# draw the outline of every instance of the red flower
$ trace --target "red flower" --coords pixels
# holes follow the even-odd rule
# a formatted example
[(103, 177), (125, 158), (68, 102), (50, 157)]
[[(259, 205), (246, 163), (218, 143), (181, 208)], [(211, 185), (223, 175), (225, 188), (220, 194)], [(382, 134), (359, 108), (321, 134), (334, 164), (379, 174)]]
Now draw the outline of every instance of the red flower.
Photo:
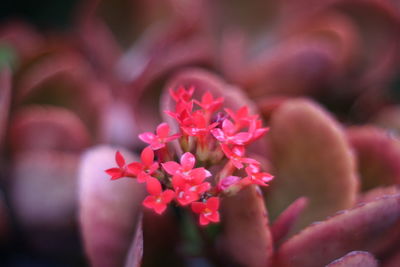
[(206, 135), (208, 133), (219, 124), (215, 123), (209, 124), (205, 116), (202, 111), (198, 110), (199, 111), (196, 111), (191, 115), (190, 120), (186, 121), (183, 125), (181, 124), (182, 129), (187, 135), (192, 136), (197, 136), (197, 137)]
[(211, 132), (216, 139), (221, 142), (229, 144), (244, 145), (251, 140), (252, 136), (252, 134), (248, 132), (244, 132), (236, 133), (236, 128), (233, 123), (229, 120), (225, 119), (222, 124), (222, 129), (218, 128), (212, 129)]
[(245, 170), (248, 176), (247, 176), (242, 180), (244, 184), (248, 183), (252, 184), (256, 184), (262, 186), (267, 186), (267, 183), (271, 181), (274, 177), (270, 174), (265, 172), (260, 172), (260, 169), (258, 165), (250, 164), (249, 166), (245, 168)]
[(203, 94), (201, 102), (197, 101), (199, 100), (194, 100), (194, 102), (200, 106), (204, 110), (209, 113), (212, 113), (220, 108), (224, 100), (224, 98), (222, 97), (215, 99), (214, 98), (212, 94), (208, 91), (207, 92)]
[(191, 206), (193, 211), (194, 212), (200, 214), (199, 221), (200, 225), (206, 225), (210, 222), (219, 222), (220, 218), (218, 210), (219, 206), (219, 198), (217, 197), (210, 197), (205, 203), (203, 202), (193, 202)]
[(195, 181), (196, 184), (201, 182), (212, 174), (209, 171), (202, 167), (193, 169), (196, 160), (194, 156), (190, 152), (186, 152), (181, 156), (180, 161), (181, 164), (173, 161), (162, 163), (162, 166), (167, 173), (173, 176), (180, 176), (189, 181)]
[(118, 178), (127, 177), (133, 177), (135, 176), (131, 173), (127, 171), (126, 163), (124, 158), (120, 152), (118, 151), (117, 150), (115, 157), (116, 162), (118, 167), (116, 168), (111, 168), (106, 170), (105, 172), (111, 176), (111, 180), (120, 179)]
[(258, 119), (254, 119), (250, 121), (249, 133), (251, 133), (251, 141), (254, 141), (258, 139), (263, 136), (263, 135), (269, 131), (269, 128), (265, 127), (266, 128), (262, 128), (262, 121)]
[(161, 183), (155, 178), (150, 176), (147, 180), (147, 190), (151, 195), (146, 197), (143, 202), (143, 205), (148, 208), (153, 209), (156, 213), (161, 214), (165, 211), (167, 204), (171, 202), (175, 196), (175, 192), (171, 190), (167, 189), (169, 190), (162, 191)]
[(231, 109), (227, 108), (225, 110), (233, 120), (238, 128), (239, 129), (243, 127), (245, 127), (249, 125), (251, 121), (258, 118), (258, 115), (251, 115), (250, 116), (249, 111), (247, 106), (243, 106), (236, 112), (232, 111)]
[(190, 203), (199, 199), (201, 194), (202, 194), (209, 190), (211, 187), (210, 183), (206, 182), (202, 183), (202, 180), (196, 180), (196, 179), (189, 181), (184, 178), (180, 176), (174, 176), (172, 182), (174, 188), (176, 192), (176, 198), (180, 205), (184, 206)]
[(230, 159), (234, 166), (239, 169), (243, 168), (243, 164), (245, 163), (250, 164), (260, 164), (256, 160), (249, 158), (244, 157), (245, 152), (245, 148), (242, 146), (234, 146), (231, 149), (228, 145), (224, 144), (220, 144), (221, 148), (226, 156)]
[(172, 90), (172, 87), (169, 91), (170, 95), (174, 100), (176, 102), (184, 101), (187, 102), (192, 98), (194, 91), (195, 90), (193, 86), (187, 90), (183, 87), (179, 87), (176, 91)]
[(138, 182), (142, 183), (146, 181), (148, 177), (152, 174), (159, 168), (159, 164), (156, 162), (154, 162), (154, 154), (153, 150), (149, 147), (147, 147), (142, 151), (141, 156), (141, 162), (136, 162), (132, 163), (127, 166), (129, 171), (137, 177)]
[(169, 134), (170, 128), (167, 123), (162, 123), (157, 127), (156, 132), (156, 136), (154, 133), (150, 132), (146, 132), (139, 135), (139, 138), (144, 142), (149, 144), (151, 148), (151, 149), (156, 150), (160, 149), (164, 147), (166, 143), (176, 139), (180, 137), (180, 134), (170, 135)]
[(232, 186), (236, 185), (241, 179), (240, 177), (236, 176), (228, 176), (220, 180), (217, 186), (217, 189), (220, 191), (224, 191), (228, 189)]

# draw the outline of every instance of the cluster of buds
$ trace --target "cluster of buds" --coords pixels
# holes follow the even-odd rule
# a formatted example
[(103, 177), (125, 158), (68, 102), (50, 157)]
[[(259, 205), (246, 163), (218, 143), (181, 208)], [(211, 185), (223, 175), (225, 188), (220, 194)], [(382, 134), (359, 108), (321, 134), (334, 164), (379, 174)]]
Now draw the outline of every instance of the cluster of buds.
[[(170, 95), (175, 102), (175, 111), (164, 111), (178, 122), (180, 132), (170, 135), (170, 126), (165, 122), (158, 125), (155, 133), (147, 132), (140, 134), (139, 138), (148, 145), (141, 153), (141, 161), (127, 164), (120, 152), (116, 152), (116, 162), (118, 167), (106, 170), (113, 180), (125, 177), (136, 178), (138, 183), (145, 183), (149, 194), (143, 201), (143, 205), (161, 215), (166, 209), (168, 204), (174, 201), (178, 206), (190, 206), (193, 212), (199, 215), (199, 223), (203, 225), (220, 221), (219, 210), (220, 198), (234, 194), (246, 186), (253, 184), (265, 186), (274, 178), (271, 174), (261, 171), (261, 164), (253, 158), (246, 156), (246, 147), (264, 135), (269, 129), (262, 127), (262, 122), (257, 115), (250, 115), (246, 105), (235, 112), (227, 108), (222, 111), (223, 98), (214, 98), (210, 92), (205, 92), (200, 101), (193, 99), (194, 88), (180, 88), (175, 91), (170, 90)], [(179, 163), (175, 161), (181, 153)]]

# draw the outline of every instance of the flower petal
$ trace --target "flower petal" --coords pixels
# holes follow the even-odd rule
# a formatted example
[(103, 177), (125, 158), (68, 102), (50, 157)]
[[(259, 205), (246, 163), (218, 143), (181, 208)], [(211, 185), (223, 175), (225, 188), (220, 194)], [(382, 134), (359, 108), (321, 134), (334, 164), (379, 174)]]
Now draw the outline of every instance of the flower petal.
[(182, 155), (180, 160), (182, 167), (184, 171), (188, 171), (192, 169), (194, 169), (193, 168), (195, 164), (195, 160), (196, 162), (194, 155), (189, 152), (187, 152)]
[(160, 138), (164, 138), (168, 136), (169, 134), (170, 128), (168, 124), (164, 122), (159, 125), (158, 126), (156, 130), (157, 136)]
[(156, 138), (156, 136), (152, 133), (150, 132), (146, 132), (138, 135), (139, 139), (146, 143), (151, 144)]
[(148, 192), (152, 195), (157, 196), (161, 194), (162, 190), (161, 184), (158, 179), (157, 179), (153, 177), (149, 176), (147, 179), (146, 186)]
[(154, 151), (149, 147), (145, 147), (147, 148), (144, 148), (141, 154), (141, 162), (147, 167), (151, 166), (154, 160)]
[(167, 173), (171, 175), (175, 175), (180, 169), (181, 167), (178, 163), (173, 161), (168, 161), (170, 162), (161, 163), (161, 164), (163, 168)]
[(218, 197), (212, 197), (208, 199), (206, 205), (209, 209), (213, 211), (217, 211), (219, 207), (219, 203), (220, 201)]

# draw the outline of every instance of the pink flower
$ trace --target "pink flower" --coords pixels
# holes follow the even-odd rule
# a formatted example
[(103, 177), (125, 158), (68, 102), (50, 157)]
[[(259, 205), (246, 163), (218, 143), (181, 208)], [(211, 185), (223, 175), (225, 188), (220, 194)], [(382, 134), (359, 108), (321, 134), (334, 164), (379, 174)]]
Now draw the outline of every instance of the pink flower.
[(210, 223), (208, 222), (215, 222), (215, 223), (220, 221), (220, 218), (218, 210), (219, 206), (219, 198), (217, 197), (210, 197), (205, 203), (203, 202), (193, 202), (191, 206), (193, 211), (194, 212), (200, 214), (199, 219), (200, 226), (201, 225), (206, 225)]
[(210, 183), (206, 182), (202, 183), (202, 181), (198, 180), (193, 180), (189, 181), (180, 176), (174, 176), (172, 182), (174, 188), (176, 192), (176, 200), (183, 206), (190, 204), (190, 203), (199, 199), (201, 194), (202, 194), (209, 190), (211, 187)]
[(175, 196), (175, 192), (172, 190), (167, 189), (169, 190), (162, 191), (161, 183), (155, 178), (150, 176), (147, 180), (147, 190), (151, 195), (146, 197), (143, 202), (143, 205), (148, 208), (153, 209), (156, 213), (161, 214), (165, 211), (167, 204), (171, 202)]
[(167, 123), (162, 123), (157, 127), (156, 132), (156, 134), (155, 134), (151, 132), (146, 132), (139, 135), (139, 137), (143, 142), (148, 143), (153, 150), (157, 150), (162, 148), (165, 147), (165, 144), (176, 139), (180, 137), (180, 134), (169, 135), (170, 128)]
[(245, 145), (252, 138), (252, 134), (248, 132), (244, 132), (236, 133), (236, 128), (233, 123), (229, 120), (225, 119), (222, 124), (222, 129), (220, 128), (216, 128), (211, 130), (211, 132), (216, 139), (221, 142), (229, 144), (241, 145)]
[(121, 153), (118, 151), (117, 150), (115, 157), (116, 162), (118, 167), (116, 168), (111, 168), (106, 170), (105, 172), (111, 176), (111, 180), (120, 179), (118, 178), (127, 177), (134, 177), (134, 175), (128, 171), (127, 172), (127, 168), (125, 160)]
[(240, 177), (236, 176), (228, 176), (220, 180), (217, 186), (219, 191), (224, 191), (231, 187), (232, 186), (236, 185), (241, 179)]
[(167, 163), (162, 163), (162, 166), (167, 173), (173, 176), (180, 176), (189, 181), (199, 181), (194, 183), (199, 183), (203, 181), (203, 180), (212, 175), (209, 171), (202, 167), (193, 169), (196, 160), (194, 156), (190, 152), (186, 152), (181, 156), (180, 161), (181, 164), (173, 161), (165, 162)]
[(153, 150), (149, 147), (147, 147), (142, 151), (141, 156), (141, 162), (136, 162), (132, 163), (127, 166), (129, 171), (137, 177), (138, 182), (142, 183), (146, 181), (148, 177), (152, 174), (159, 168), (159, 164), (156, 162), (154, 162), (154, 154)]
[(225, 110), (228, 114), (233, 120), (238, 128), (239, 129), (243, 127), (245, 127), (249, 125), (251, 121), (258, 118), (258, 115), (251, 115), (250, 116), (249, 111), (247, 106), (243, 106), (236, 112), (232, 111), (231, 109), (227, 108)]
[(221, 97), (214, 99), (213, 95), (208, 91), (205, 93), (204, 93), (200, 103), (198, 100), (194, 100), (195, 103), (199, 105), (202, 109), (209, 113), (213, 113), (214, 112), (220, 108), (225, 98)]
[(175, 91), (171, 88), (169, 91), (170, 95), (176, 103), (177, 102), (183, 101), (186, 102), (190, 101), (193, 95), (195, 89), (192, 85), (187, 91), (184, 87), (180, 87), (176, 90)]
[(259, 164), (256, 160), (249, 158), (244, 157), (245, 152), (245, 148), (242, 146), (233, 146), (231, 149), (228, 145), (224, 144), (220, 144), (221, 148), (224, 153), (230, 160), (235, 167), (239, 169), (243, 168), (243, 164), (245, 163), (250, 164)]
[(209, 124), (206, 118), (204, 113), (202, 111), (198, 110), (199, 111), (196, 111), (192, 114), (190, 119), (190, 123), (187, 123), (187, 122), (183, 125), (181, 125), (181, 128), (187, 135), (192, 136), (197, 136), (197, 137), (206, 135), (208, 133), (219, 124), (215, 123)]
[(260, 169), (258, 165), (250, 164), (249, 166), (245, 168), (245, 170), (248, 176), (247, 176), (243, 179), (243, 183), (244, 183), (248, 182), (252, 184), (256, 184), (262, 186), (267, 186), (267, 183), (271, 181), (274, 177), (270, 174), (265, 172), (260, 172)]

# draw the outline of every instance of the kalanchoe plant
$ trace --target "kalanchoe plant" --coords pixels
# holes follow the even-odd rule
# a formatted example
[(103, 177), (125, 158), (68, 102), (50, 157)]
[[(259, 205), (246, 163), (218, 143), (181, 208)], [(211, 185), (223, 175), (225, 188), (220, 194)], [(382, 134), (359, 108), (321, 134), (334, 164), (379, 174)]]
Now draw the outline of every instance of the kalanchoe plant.
[(168, 204), (175, 203), (179, 206), (190, 206), (192, 211), (199, 215), (199, 225), (206, 225), (212, 222), (216, 223), (220, 221), (219, 206), (222, 197), (231, 195), (252, 184), (266, 186), (274, 178), (271, 174), (261, 171), (261, 163), (255, 159), (246, 155), (246, 148), (266, 133), (269, 128), (264, 128), (258, 115), (250, 115), (246, 106), (235, 112), (230, 109), (220, 111), (224, 98), (214, 98), (210, 92), (206, 91), (200, 101), (193, 99), (195, 88), (191, 87), (187, 89), (180, 87), (176, 90), (170, 90), (170, 95), (175, 103), (175, 110), (164, 112), (177, 121), (179, 128), (179, 133), (171, 134), (169, 125), (164, 122), (157, 126), (156, 133), (146, 132), (139, 135), (140, 139), (149, 145), (141, 151), (141, 161), (127, 164), (122, 154), (117, 150), (115, 157), (117, 167), (106, 170), (113, 180), (125, 177), (137, 179), (137, 183), (145, 183), (149, 195), (144, 199), (143, 204), (146, 208), (153, 209), (156, 213), (161, 214), (166, 210)]

